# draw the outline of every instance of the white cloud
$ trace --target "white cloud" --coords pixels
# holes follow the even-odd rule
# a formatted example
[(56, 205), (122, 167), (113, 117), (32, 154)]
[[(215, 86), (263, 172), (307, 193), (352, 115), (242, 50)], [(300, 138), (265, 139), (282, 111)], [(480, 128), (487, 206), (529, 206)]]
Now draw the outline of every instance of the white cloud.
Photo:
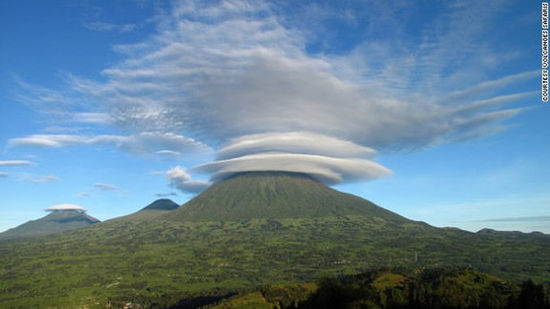
[(120, 189), (116, 186), (110, 184), (102, 183), (95, 183), (94, 186), (95, 187), (103, 191), (110, 191), (117, 190)]
[[(449, 94), (445, 99), (451, 101), (456, 101), (460, 99), (475, 97), (477, 95), (484, 92), (489, 92), (494, 89), (499, 89), (506, 86), (526, 80), (532, 79), (538, 77), (539, 71), (531, 71), (523, 72), (506, 76), (493, 80), (480, 82), (474, 85), (464, 89), (457, 90)], [(518, 99), (518, 97), (509, 96), (506, 97), (509, 99)], [(526, 93), (520, 94), (523, 98)], [(530, 95), (535, 94), (531, 92)]]
[(191, 177), (184, 169), (179, 166), (177, 166), (171, 169), (166, 172), (166, 177), (169, 179), (177, 179), (182, 181), (186, 181), (191, 179)]
[(167, 193), (159, 193), (155, 195), (158, 197), (162, 197), (177, 196), (177, 193), (175, 192), (171, 192)]
[(166, 148), (176, 149), (172, 153), (177, 151), (181, 153), (204, 153), (210, 151), (209, 147), (201, 143), (189, 138), (171, 133), (155, 132), (142, 132), (138, 134), (125, 136), (119, 135), (99, 135), (93, 136), (73, 135), (51, 134), (39, 134), (23, 137), (10, 139), (7, 146), (14, 147), (42, 147), (51, 148), (82, 145), (106, 145), (113, 146), (119, 149), (139, 154), (147, 154), (152, 155), (158, 152), (166, 151)]
[(38, 134), (25, 137), (9, 139), (8, 146), (18, 146), (51, 147), (55, 147), (70, 146), (80, 144), (85, 144), (89, 140), (85, 137), (76, 135), (46, 135)]
[(90, 194), (86, 192), (79, 192), (78, 194), (77, 192), (77, 197), (88, 197)]
[(77, 133), (82, 130), (82, 128), (76, 127), (67, 126), (51, 125), (53, 126), (48, 126), (43, 129), (43, 131), (49, 134), (62, 134)]
[(0, 177), (5, 178), (3, 177), (8, 177), (9, 175), (9, 174), (4, 172), (0, 172)]
[(276, 133), (247, 135), (234, 139), (217, 152), (217, 161), (211, 162), (197, 166), (193, 170), (211, 173), (213, 180), (220, 180), (241, 172), (262, 171), (275, 171), (296, 172), (306, 174), (320, 181), (330, 184), (353, 181), (370, 180), (386, 176), (391, 174), (390, 170), (376, 163), (363, 159), (377, 153), (374, 149), (358, 145), (352, 142), (318, 134), (303, 132), (290, 132), (286, 133)]
[(170, 150), (161, 150), (156, 152), (156, 154), (162, 155), (165, 156), (180, 156), (181, 154), (181, 152), (174, 151)]
[(236, 158), (211, 162), (200, 165), (193, 169), (197, 171), (212, 173), (212, 180), (219, 180), (241, 172), (260, 171), (276, 171), (295, 172), (307, 174), (320, 181), (329, 184), (333, 184), (352, 181), (365, 181), (387, 176), (393, 174), (390, 170), (370, 160), (351, 158), (336, 158), (317, 155), (278, 153), (268, 153), (266, 154), (259, 154), (247, 155)]
[(109, 31), (113, 31), (121, 33), (132, 32), (138, 29), (137, 25), (133, 24), (120, 24), (108, 23), (97, 21), (93, 22), (87, 22), (82, 25), (89, 30), (102, 32)]
[(287, 133), (273, 133), (250, 135), (243, 136), (232, 140), (225, 146), (216, 153), (218, 159), (228, 159), (237, 157), (248, 154), (267, 152), (293, 153), (323, 155), (337, 157), (361, 157), (374, 155), (377, 152), (372, 148), (361, 146), (349, 141), (341, 140), (331, 137), (318, 134), (303, 132), (289, 132)]
[(25, 166), (34, 165), (34, 163), (30, 161), (24, 160), (0, 160), (0, 166)]
[(112, 118), (109, 114), (105, 113), (85, 112), (80, 112), (78, 113), (74, 113), (73, 116), (73, 121), (76, 122), (80, 123), (101, 124), (108, 124), (114, 121), (113, 120)]
[(209, 181), (197, 180), (192, 180), (190, 175), (185, 171), (185, 169), (179, 166), (176, 166), (166, 172), (166, 177), (169, 181), (171, 187), (176, 188), (186, 193), (199, 193), (206, 189), (206, 188), (212, 184)]
[(45, 211), (57, 211), (72, 210), (76, 210), (85, 212), (87, 210), (81, 206), (72, 204), (58, 204), (60, 205), (56, 205), (46, 208)]
[(37, 184), (59, 182), (61, 181), (61, 178), (51, 175), (46, 175), (42, 176), (40, 175), (26, 174), (22, 174), (19, 176), (19, 180), (24, 181), (31, 182)]

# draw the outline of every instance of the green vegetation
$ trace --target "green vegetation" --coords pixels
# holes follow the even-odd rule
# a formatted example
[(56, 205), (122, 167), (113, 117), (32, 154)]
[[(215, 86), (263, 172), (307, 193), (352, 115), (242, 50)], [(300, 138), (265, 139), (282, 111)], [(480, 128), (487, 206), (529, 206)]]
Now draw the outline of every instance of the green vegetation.
[(311, 283), (304, 283), (300, 284), (290, 284), (268, 285), (249, 291), (242, 292), (234, 296), (224, 299), (213, 305), (205, 306), (208, 308), (215, 309), (238, 308), (294, 308), (308, 301), (308, 300), (318, 288), (317, 284)]
[(6, 231), (0, 234), (0, 241), (10, 239), (25, 238), (41, 236), (54, 234), (91, 225), (100, 221), (84, 213), (73, 211), (57, 211), (51, 213), (44, 217), (36, 220), (29, 221), (21, 225)]
[(450, 268), (442, 269), (418, 269), (412, 270), (396, 269), (392, 270), (386, 269), (371, 271), (355, 275), (337, 278), (331, 277), (324, 278), (314, 284), (267, 286), (240, 293), (207, 307), (212, 309), (241, 308), (432, 308), (550, 308), (550, 284), (536, 284), (528, 280), (519, 285), (469, 268)]
[[(325, 279), (319, 282), (319, 288), (305, 300), (298, 304), (297, 308), (548, 308), (550, 304), (550, 289), (549, 285), (535, 284), (531, 281), (526, 281), (520, 285), (472, 269), (458, 268), (448, 268), (444, 269), (426, 269), (399, 273), (384, 271), (377, 271), (346, 277), (339, 280), (335, 279)], [(381, 281), (389, 280), (394, 284), (383, 285), (377, 284)]]
[[(233, 294), (268, 285), (273, 288), (260, 293), (269, 304), (279, 297), (279, 303), (304, 302), (313, 289), (303, 285), (323, 277), (347, 276), (382, 267), (405, 269), (406, 273), (390, 272), (374, 278), (369, 284), (374, 289), (408, 287), (413, 277), (409, 273), (416, 269), (439, 267), (470, 266), (517, 284), (531, 277), (537, 284), (550, 280), (550, 235), (494, 232), (471, 233), (455, 229), (441, 229), (403, 218), (362, 199), (335, 191), (304, 177), (260, 174), (232, 178), (213, 186), (196, 199), (171, 212), (162, 211), (154, 216), (136, 214), (43, 238), (0, 242), (0, 308), (43, 306), (83, 306), (103, 308), (109, 303), (116, 307), (131, 301), (145, 307), (212, 303)], [(246, 302), (252, 305), (262, 301), (258, 294), (252, 294)], [(284, 204), (278, 198), (302, 202)], [(312, 200), (321, 203), (321, 207), (311, 206)], [(333, 202), (323, 204), (316, 196)], [(233, 211), (225, 211), (224, 203), (230, 206)], [(260, 208), (257, 212), (251, 211), (252, 206)], [(268, 199), (270, 206), (261, 205)], [(229, 188), (238, 192), (232, 196)], [(241, 195), (243, 204), (237, 203)]]

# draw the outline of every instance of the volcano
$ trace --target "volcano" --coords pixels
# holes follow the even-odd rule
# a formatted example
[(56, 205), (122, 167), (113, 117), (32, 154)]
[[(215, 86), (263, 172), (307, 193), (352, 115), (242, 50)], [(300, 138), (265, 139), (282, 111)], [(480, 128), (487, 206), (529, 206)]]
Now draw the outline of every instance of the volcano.
[(0, 240), (34, 237), (41, 236), (50, 235), (66, 231), (84, 227), (100, 222), (99, 220), (86, 214), (85, 212), (70, 210), (64, 210), (60, 211), (55, 211), (39, 219), (29, 221), (14, 228), (8, 230), (0, 234)]
[(173, 210), (178, 208), (179, 206), (178, 204), (169, 199), (158, 199), (141, 209), (140, 211), (168, 211)]
[[(438, 228), (419, 221), (410, 220), (359, 197), (337, 191), (303, 174), (276, 172), (257, 172), (239, 174), (220, 181), (177, 209), (171, 202), (168, 210), (146, 210), (118, 219), (111, 220), (48, 237), (0, 243), (0, 263), (3, 267), (0, 302), (8, 307), (24, 304), (28, 306), (41, 305), (73, 307), (97, 304), (104, 307), (108, 304), (134, 302), (143, 304), (171, 306), (188, 297), (208, 295), (226, 295), (233, 291), (273, 284), (311, 282), (325, 276), (340, 276), (383, 267), (415, 269), (430, 267), (470, 266), (513, 281), (529, 278), (542, 281), (550, 279), (550, 235), (535, 233), (474, 233), (452, 228)], [(147, 212), (155, 212), (153, 216), (137, 216)]]
[(215, 184), (166, 218), (170, 220), (197, 221), (238, 221), (256, 218), (318, 218), (330, 216), (338, 216), (351, 215), (366, 216), (392, 222), (404, 222), (408, 220), (371, 202), (353, 195), (340, 192), (328, 187), (304, 174), (284, 172), (251, 172), (238, 174)]

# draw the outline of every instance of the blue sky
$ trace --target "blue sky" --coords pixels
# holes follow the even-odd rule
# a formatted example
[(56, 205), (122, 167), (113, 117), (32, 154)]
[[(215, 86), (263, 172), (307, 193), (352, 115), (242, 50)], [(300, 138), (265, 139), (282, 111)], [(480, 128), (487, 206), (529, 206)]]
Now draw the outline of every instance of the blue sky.
[(90, 214), (103, 220), (133, 212), (164, 195), (181, 204), (218, 179), (241, 171), (277, 169), (307, 173), (345, 192), (356, 194), (409, 218), (440, 226), (454, 226), (473, 231), (486, 227), (503, 230), (542, 231), (550, 234), (549, 128), (549, 107), (540, 101), (540, 4), (517, 1), (443, 1), (439, 2), (381, 1), (279, 1), (159, 2), (146, 1), (23, 1), (0, 2), (0, 227), (0, 232), (44, 215), (43, 209), (59, 203), (73, 203), (87, 208)]

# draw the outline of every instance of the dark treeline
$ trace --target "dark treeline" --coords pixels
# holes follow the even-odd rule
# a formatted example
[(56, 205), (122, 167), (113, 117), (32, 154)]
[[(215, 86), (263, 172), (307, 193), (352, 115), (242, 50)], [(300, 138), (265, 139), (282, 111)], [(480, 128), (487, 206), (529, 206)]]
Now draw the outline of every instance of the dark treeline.
[[(406, 274), (393, 271), (394, 277), (399, 279), (392, 282), (391, 277), (386, 271), (378, 271), (342, 278), (328, 278), (321, 280), (318, 284), (319, 288), (305, 301), (295, 304), (289, 304), (288, 308), (438, 308), (550, 308), (550, 287), (548, 283), (542, 284), (535, 284), (531, 279), (519, 284), (511, 283), (481, 272), (470, 269), (428, 269)], [(389, 278), (384, 287), (384, 281), (379, 280), (385, 276)]]

